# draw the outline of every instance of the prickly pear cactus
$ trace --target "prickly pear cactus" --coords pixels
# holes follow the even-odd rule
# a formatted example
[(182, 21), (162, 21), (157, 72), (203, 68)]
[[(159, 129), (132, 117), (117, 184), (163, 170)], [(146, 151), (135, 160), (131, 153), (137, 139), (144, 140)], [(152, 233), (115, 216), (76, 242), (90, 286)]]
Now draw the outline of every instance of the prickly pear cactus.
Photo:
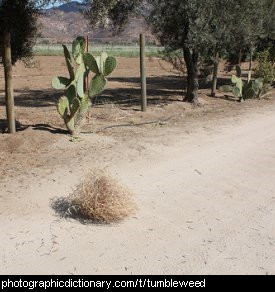
[[(85, 53), (86, 41), (84, 37), (79, 37), (74, 40), (72, 47), (72, 55), (76, 65), (76, 69), (74, 69), (71, 55), (67, 47), (63, 45), (64, 54), (69, 75), (69, 78), (63, 77), (56, 77), (52, 79), (52, 88), (59, 90), (64, 90), (65, 95), (60, 98), (58, 102), (57, 107), (59, 113), (63, 119), (68, 130), (72, 136), (76, 134), (91, 105), (91, 98), (101, 93), (104, 89), (107, 82), (106, 77), (112, 73), (116, 67), (117, 62), (115, 58), (109, 57), (106, 53), (102, 53), (100, 57), (94, 58), (90, 53)], [(85, 81), (90, 71), (95, 74), (90, 84), (90, 88), (86, 88)]]
[(225, 85), (220, 87), (220, 90), (227, 93), (232, 93), (237, 99), (238, 97), (240, 101), (243, 101), (247, 99), (251, 99), (256, 97), (256, 96), (260, 97), (259, 96), (263, 87), (263, 83), (262, 79), (257, 79), (253, 81), (245, 82), (241, 79), (242, 73), (241, 66), (236, 66), (237, 76), (233, 75), (231, 79), (232, 85)]
[(89, 91), (89, 97), (92, 98), (97, 95), (101, 93), (104, 89), (106, 85), (107, 81), (106, 77), (110, 75), (115, 69), (117, 65), (117, 60), (113, 57), (108, 56), (104, 51), (101, 55), (95, 58), (90, 54), (88, 53), (84, 54), (84, 62), (85, 64), (95, 75), (92, 80), (90, 84)]

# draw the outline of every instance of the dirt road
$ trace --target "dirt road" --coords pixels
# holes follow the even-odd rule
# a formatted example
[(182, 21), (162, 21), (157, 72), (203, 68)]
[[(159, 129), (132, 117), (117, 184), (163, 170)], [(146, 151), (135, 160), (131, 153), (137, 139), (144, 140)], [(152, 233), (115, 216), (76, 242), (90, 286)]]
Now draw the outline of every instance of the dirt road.
[[(176, 127), (166, 132), (164, 128), (139, 140), (127, 141), (122, 145), (116, 144), (110, 152), (107, 148), (115, 142), (111, 139), (100, 136), (86, 137), (81, 147), (89, 144), (96, 148), (97, 139), (103, 140), (106, 149), (101, 150), (105, 159), (96, 159), (92, 153), (73, 162), (74, 167), (73, 172), (69, 165), (63, 164), (53, 170), (37, 169), (25, 176), (3, 181), (1, 185), (0, 209), (1, 229), (0, 256), (0, 273), (23, 274), (185, 274), (275, 274), (275, 126), (275, 113), (274, 108), (249, 112), (222, 122), (206, 119), (204, 123), (200, 122), (189, 132)], [(139, 210), (136, 215), (121, 224), (113, 226), (84, 225), (77, 221), (58, 218), (49, 206), (51, 198), (66, 196), (76, 184), (85, 171), (94, 167), (107, 168), (108, 171), (119, 178), (136, 193)], [(57, 143), (54, 147), (59, 147), (65, 140)]]

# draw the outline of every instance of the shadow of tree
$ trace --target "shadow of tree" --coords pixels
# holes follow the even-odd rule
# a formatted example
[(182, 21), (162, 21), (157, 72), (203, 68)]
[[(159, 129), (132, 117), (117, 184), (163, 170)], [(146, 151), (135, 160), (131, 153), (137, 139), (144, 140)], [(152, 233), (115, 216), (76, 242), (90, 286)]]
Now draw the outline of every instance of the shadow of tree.
[[(147, 79), (147, 84), (148, 104), (155, 104), (170, 103), (184, 99), (186, 84), (186, 77), (177, 76), (169, 75), (171, 76), (149, 77)], [(120, 105), (128, 107), (134, 105), (139, 105), (140, 101), (141, 91), (139, 87), (140, 83), (140, 77), (111, 77), (108, 81), (120, 83), (121, 85), (114, 89), (110, 88), (105, 90), (101, 95), (96, 97), (93, 101), (95, 105), (98, 105), (108, 103), (116, 103)], [(45, 90), (15, 90), (16, 95), (15, 98), (15, 103), (17, 107), (29, 107), (33, 108), (38, 107), (44, 107), (55, 106), (59, 98), (62, 94), (62, 92), (51, 89)], [(211, 87), (211, 83), (204, 78), (199, 79), (200, 85), (200, 89), (208, 89)], [(230, 83), (227, 78), (219, 78), (218, 82), (219, 86)], [(0, 99), (0, 107), (5, 105), (4, 95)], [(4, 93), (3, 89), (0, 93)]]
[[(93, 103), (96, 105), (101, 105), (107, 103), (114, 103), (118, 104), (122, 106), (129, 107), (133, 105), (140, 105), (141, 99), (140, 78), (136, 77), (112, 77), (108, 79), (111, 83), (112, 82), (120, 83), (121, 85), (114, 89), (110, 88), (105, 90), (100, 96), (94, 98)], [(177, 76), (164, 76), (160, 77), (147, 77), (147, 90), (148, 104), (165, 104), (181, 100), (184, 98), (185, 79)]]
[[(15, 90), (15, 105), (18, 107), (33, 107), (31, 108), (40, 107), (47, 107), (55, 105), (62, 93), (56, 91), (51, 89), (47, 89), (49, 90)], [(4, 97), (0, 98), (0, 106), (4, 106), (5, 105), (5, 101)], [(4, 93), (3, 89), (0, 93)]]

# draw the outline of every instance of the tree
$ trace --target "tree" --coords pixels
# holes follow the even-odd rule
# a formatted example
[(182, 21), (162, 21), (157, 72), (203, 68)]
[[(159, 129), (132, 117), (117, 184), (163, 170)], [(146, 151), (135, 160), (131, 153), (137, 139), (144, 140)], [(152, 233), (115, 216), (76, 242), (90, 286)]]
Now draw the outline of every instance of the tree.
[(3, 37), (5, 31), (9, 31), (11, 34), (12, 60), (12, 64), (14, 64), (19, 60), (33, 56), (32, 55), (32, 49), (36, 38), (38, 34), (37, 25), (37, 20), (39, 15), (44, 7), (50, 3), (58, 2), (56, 0), (0, 0), (0, 57), (3, 57)]
[(210, 25), (208, 34), (211, 36), (210, 40), (207, 44), (206, 49), (203, 53), (205, 59), (210, 58), (213, 64), (213, 75), (211, 91), (211, 96), (215, 97), (218, 81), (218, 72), (220, 60), (226, 53), (228, 50), (232, 49), (232, 43), (234, 43), (234, 38), (235, 34), (231, 32), (234, 25), (234, 20), (235, 16), (234, 11), (235, 10), (234, 1), (230, 0), (226, 1), (220, 0), (216, 0), (212, 8), (212, 20)]
[(251, 79), (252, 65), (253, 56), (255, 51), (256, 45), (260, 38), (264, 33), (264, 20), (266, 16), (265, 13), (267, 12), (266, 9), (269, 5), (266, 0), (259, 1), (255, 0), (242, 0), (237, 3), (236, 10), (236, 25), (232, 28), (232, 32), (236, 33), (234, 40), (235, 46), (240, 53), (239, 59), (239, 63), (241, 64), (242, 58), (242, 52), (246, 50), (249, 52), (250, 60), (248, 79), (249, 80)]
[[(264, 31), (264, 14), (266, 2), (271, 0), (256, 1), (258, 0), (230, 0), (226, 1), (220, 0), (216, 0), (213, 9), (214, 20), (211, 26), (210, 35), (214, 36), (213, 41), (209, 43), (209, 47), (212, 52), (214, 65), (212, 89), (211, 95), (215, 97), (217, 83), (218, 63), (219, 65), (220, 58), (226, 54), (231, 54), (237, 51), (241, 53), (245, 50), (250, 51), (250, 66), (248, 79), (252, 78), (251, 77), (252, 61), (255, 45)], [(238, 62), (241, 63), (241, 55)]]
[(44, 0), (39, 1), (29, 0), (0, 0), (0, 61), (2, 61), (4, 65), (5, 77), (5, 86), (6, 108), (8, 123), (8, 130), (10, 134), (16, 132), (15, 121), (12, 74), (12, 65), (22, 59), (32, 57), (32, 50), (37, 34), (37, 21), (39, 13), (43, 7), (51, 2), (55, 2), (56, 1)]
[[(264, 50), (268, 47), (270, 43), (274, 42), (274, 28), (275, 24), (274, 20), (275, 6), (274, 0), (263, 0), (259, 1), (255, 0), (235, 0), (234, 19), (234, 24), (231, 28), (231, 33), (234, 34), (233, 45), (228, 51), (231, 63), (240, 63), (250, 54), (250, 73), (254, 52), (259, 49)], [(251, 73), (249, 75), (250, 78)]]
[(257, 44), (257, 51), (260, 52), (264, 51), (271, 48), (274, 52), (275, 48), (275, 1), (273, 0), (264, 0), (264, 10), (263, 15), (264, 13), (263, 26), (264, 30)]
[(98, 0), (88, 1), (91, 5), (87, 13), (92, 25), (96, 25), (100, 23), (107, 24), (110, 18), (112, 21), (112, 28), (120, 27), (124, 25), (131, 14), (138, 10), (138, 14), (143, 15), (162, 45), (169, 50), (183, 50), (187, 71), (187, 87), (186, 100), (190, 102), (197, 102), (198, 98), (198, 64), (199, 58), (213, 56), (214, 66), (215, 64), (212, 93), (215, 94), (217, 79), (217, 72), (219, 59), (223, 53), (249, 46), (258, 38), (262, 31), (263, 27), (263, 6), (272, 3), (272, 0), (265, 0), (261, 1), (253, 0), (203, 0), (146, 0), (142, 1), (128, 0)]
[[(214, 14), (218, 9), (215, 10), (219, 1), (211, 0), (199, 1), (201, 0), (154, 0), (140, 1), (141, 5), (137, 5), (138, 1), (124, 0), (110, 0), (101, 1), (93, 0), (90, 9), (87, 14), (90, 18), (93, 25), (100, 23), (105, 23), (109, 16), (113, 20), (112, 24), (116, 27), (125, 24), (129, 16), (133, 12), (137, 9), (145, 16), (147, 22), (160, 42), (168, 51), (183, 50), (184, 59), (186, 64), (187, 72), (187, 86), (186, 101), (197, 103), (198, 99), (198, 90), (199, 86), (198, 77), (198, 66), (199, 58), (204, 52), (209, 51), (208, 45), (214, 41), (213, 33), (210, 33), (214, 26), (219, 27), (213, 21), (217, 21)], [(223, 5), (218, 6), (221, 10)]]

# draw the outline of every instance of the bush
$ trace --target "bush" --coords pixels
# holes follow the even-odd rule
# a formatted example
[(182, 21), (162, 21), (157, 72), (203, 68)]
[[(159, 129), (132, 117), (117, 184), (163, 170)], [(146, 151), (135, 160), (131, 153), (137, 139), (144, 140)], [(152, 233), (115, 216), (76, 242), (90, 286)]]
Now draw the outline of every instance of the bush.
[(271, 49), (269, 49), (262, 52), (258, 53), (256, 58), (258, 63), (257, 67), (255, 69), (255, 77), (258, 78), (262, 78), (264, 86), (263, 90), (264, 92), (268, 91), (270, 87), (273, 83), (275, 79), (275, 65), (274, 67), (275, 61), (274, 51), (273, 53)]
[(101, 223), (111, 223), (120, 221), (134, 212), (136, 208), (133, 200), (133, 196), (129, 189), (120, 185), (116, 180), (105, 174), (101, 170), (97, 170), (90, 173), (82, 183), (77, 187), (72, 196), (71, 203), (80, 213), (88, 219), (91, 219)]

